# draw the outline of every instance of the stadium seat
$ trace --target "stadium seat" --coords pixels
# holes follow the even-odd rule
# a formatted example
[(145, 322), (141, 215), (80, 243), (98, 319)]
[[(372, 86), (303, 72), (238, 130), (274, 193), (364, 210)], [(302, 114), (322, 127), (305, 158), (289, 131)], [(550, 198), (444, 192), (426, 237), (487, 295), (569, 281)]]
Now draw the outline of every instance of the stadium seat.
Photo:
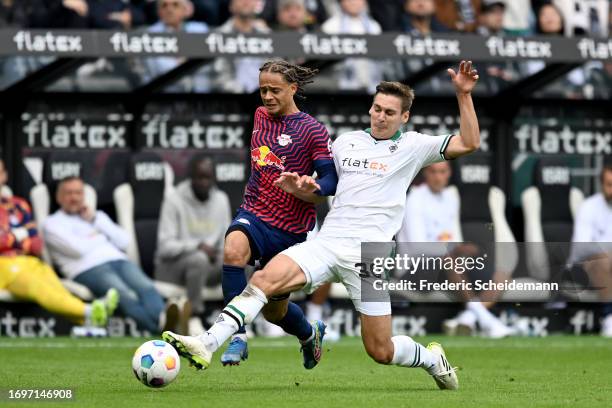
[(162, 161), (160, 157), (154, 153), (144, 152), (132, 155), (129, 166), (129, 181), (116, 187), (113, 196), (118, 223), (132, 236), (132, 242), (127, 252), (129, 259), (141, 267), (149, 276), (153, 276), (154, 262), (154, 256), (157, 244), (157, 231), (161, 204), (165, 193), (169, 191), (166, 184), (168, 168)]
[[(534, 168), (534, 186), (525, 189), (521, 196), (521, 202), (524, 218), (524, 226), (525, 242), (530, 243), (526, 248), (527, 268), (531, 277), (543, 281), (547, 281), (555, 277), (554, 273), (561, 273), (560, 267), (566, 264), (573, 230), (573, 221), (585, 195), (577, 188), (571, 186), (571, 179), (570, 168), (564, 158), (551, 157), (540, 159)], [(551, 251), (552, 248), (558, 246), (560, 251)], [(558, 265), (554, 271), (552, 265)]]

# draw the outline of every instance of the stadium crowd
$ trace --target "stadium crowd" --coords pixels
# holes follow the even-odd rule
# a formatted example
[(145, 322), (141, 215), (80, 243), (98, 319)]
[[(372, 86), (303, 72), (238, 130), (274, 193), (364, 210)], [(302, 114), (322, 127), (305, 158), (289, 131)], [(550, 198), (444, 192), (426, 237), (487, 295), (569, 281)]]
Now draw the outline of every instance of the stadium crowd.
[(156, 24), (166, 9), (180, 10), (189, 21), (204, 23), (209, 27), (221, 27), (237, 15), (242, 20), (254, 19), (254, 30), (320, 30), (327, 32), (332, 26), (341, 32), (362, 25), (366, 33), (375, 34), (386, 31), (401, 31), (422, 34), (451, 31), (489, 33), (488, 25), (495, 19), (501, 22), (501, 32), (511, 35), (543, 34), (608, 36), (610, 4), (607, 0), (371, 0), (20, 0), (1, 0), (0, 5), (0, 27), (54, 28), (134, 29)]
[[(330, 34), (378, 34), (386, 32), (404, 32), (416, 36), (427, 36), (433, 33), (474, 33), (482, 35), (512, 36), (541, 35), (608, 37), (610, 30), (610, 0), (300, 0), (21, 0), (2, 0), (0, 4), (0, 27), (141, 30), (153, 32), (176, 32), (203, 33), (218, 31), (223, 33), (262, 34), (273, 32), (320, 32)], [(139, 87), (183, 63), (185, 58), (158, 57), (139, 60), (101, 59), (80, 67), (72, 83), (64, 81), (56, 91), (86, 90), (91, 91), (107, 90), (114, 85), (118, 89)], [(324, 70), (312, 89), (324, 92), (331, 90), (371, 92), (378, 81), (405, 78), (431, 64), (430, 59), (384, 60), (362, 59), (347, 59)], [(252, 56), (231, 59), (220, 58), (167, 87), (166, 92), (211, 92), (248, 93), (257, 89), (257, 67), (264, 61)], [(555, 96), (576, 99), (609, 98), (609, 85), (612, 80), (612, 63), (590, 62), (575, 69), (545, 90)], [(481, 70), (481, 82), (475, 93), (494, 94), (515, 82), (544, 68), (546, 63), (538, 61), (520, 62), (510, 61), (505, 63), (487, 63)], [(0, 63), (0, 69), (3, 74), (0, 85), (9, 84), (49, 62), (43, 57), (10, 57)], [(445, 87), (443, 72), (425, 81), (418, 90), (420, 94), (437, 93), (452, 94), (452, 89)]]

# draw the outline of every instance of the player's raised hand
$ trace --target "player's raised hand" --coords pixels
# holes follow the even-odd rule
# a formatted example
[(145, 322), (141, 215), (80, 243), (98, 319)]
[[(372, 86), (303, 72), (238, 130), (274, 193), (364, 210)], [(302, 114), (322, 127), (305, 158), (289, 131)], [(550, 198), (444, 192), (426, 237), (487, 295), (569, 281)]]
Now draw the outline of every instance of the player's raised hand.
[(455, 72), (451, 67), (447, 70), (456, 89), (457, 93), (470, 93), (475, 86), (479, 78), (479, 76), (476, 69), (473, 68), (472, 61), (461, 61), (460, 63), (458, 72)]

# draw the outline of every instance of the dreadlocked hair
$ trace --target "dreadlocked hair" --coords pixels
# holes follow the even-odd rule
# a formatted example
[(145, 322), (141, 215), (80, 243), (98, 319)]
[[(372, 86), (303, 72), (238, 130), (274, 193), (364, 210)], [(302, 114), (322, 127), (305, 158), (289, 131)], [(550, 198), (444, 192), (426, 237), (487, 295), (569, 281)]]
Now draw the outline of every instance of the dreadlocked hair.
[(297, 84), (298, 88), (295, 96), (304, 100), (303, 92), (306, 85), (315, 82), (311, 79), (320, 71), (317, 69), (313, 69), (294, 64), (280, 59), (276, 59), (265, 62), (260, 68), (260, 72), (280, 73), (288, 83), (293, 83)]

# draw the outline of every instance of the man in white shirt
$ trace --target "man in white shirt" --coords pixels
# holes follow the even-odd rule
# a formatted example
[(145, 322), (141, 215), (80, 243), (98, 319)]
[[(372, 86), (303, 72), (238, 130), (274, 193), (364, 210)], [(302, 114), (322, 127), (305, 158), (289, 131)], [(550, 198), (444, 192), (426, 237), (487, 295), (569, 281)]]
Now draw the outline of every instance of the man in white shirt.
[(178, 305), (171, 304), (164, 315), (164, 302), (151, 281), (139, 267), (128, 261), (125, 252), (130, 242), (129, 234), (115, 223), (103, 211), (95, 211), (84, 204), (84, 183), (79, 177), (68, 177), (58, 183), (56, 199), (61, 208), (45, 220), (44, 227), (44, 235), (49, 252), (54, 262), (65, 276), (87, 287), (98, 297), (111, 288), (115, 288), (120, 294), (119, 307), (123, 314), (134, 319), (140, 328), (156, 334), (165, 327), (175, 327), (179, 316)]
[(600, 287), (599, 296), (602, 306), (601, 336), (612, 337), (612, 164), (606, 164), (601, 173), (601, 192), (590, 197), (583, 202), (575, 220), (572, 241), (572, 250), (571, 259), (573, 263), (580, 262), (589, 276), (594, 287)]
[[(460, 205), (457, 194), (453, 193), (448, 187), (451, 174), (451, 168), (448, 162), (441, 162), (430, 165), (423, 170), (425, 182), (418, 186), (412, 187), (407, 197), (403, 224), (396, 236), (399, 252), (403, 248), (411, 248), (407, 243), (416, 243), (419, 249), (416, 253), (420, 254), (425, 251), (427, 256), (434, 257), (449, 255), (454, 257), (467, 256), (478, 248), (471, 248), (472, 244), (461, 244), (460, 215)], [(493, 314), (488, 310), (495, 302), (478, 302), (475, 294), (470, 291), (461, 291), (462, 300), (466, 301), (466, 309), (459, 314), (455, 319), (446, 320), (442, 326), (446, 334), (472, 334), (476, 328), (477, 322), (484, 336), (492, 338), (502, 338), (511, 334), (512, 330), (506, 326)], [(453, 270), (446, 273), (449, 280), (456, 281), (458, 276)], [(418, 280), (423, 275), (418, 272), (412, 275)], [(440, 245), (430, 244), (424, 246), (419, 243), (440, 243)], [(453, 243), (452, 248), (443, 243)], [(450, 249), (452, 254), (447, 254)]]
[[(479, 125), (470, 94), (479, 77), (471, 62), (462, 61), (458, 71), (448, 70), (456, 91), (460, 114), (461, 135), (436, 137), (413, 132), (399, 132), (400, 127), (407, 123), (414, 93), (408, 86), (397, 82), (383, 82), (378, 84), (370, 112), (371, 128), (342, 134), (334, 142), (332, 151), (339, 180), (332, 207), (317, 237), (287, 249), (276, 256), (262, 270), (255, 273), (244, 291), (226, 306), (213, 326), (205, 333), (197, 337), (183, 336), (164, 331), (162, 338), (171, 344), (198, 369), (208, 368), (214, 352), (243, 324), (251, 322), (260, 312), (271, 296), (303, 289), (309, 293), (328, 281), (338, 281), (344, 284), (360, 317), (362, 338), (367, 353), (378, 363), (422, 368), (431, 374), (440, 389), (458, 389), (458, 381), (455, 371), (448, 362), (440, 344), (431, 342), (426, 348), (407, 336), (392, 336), (391, 306), (387, 296), (386, 301), (362, 301), (361, 285), (370, 283), (362, 280), (361, 242), (390, 242), (400, 227), (405, 205), (405, 193), (413, 179), (421, 168), (433, 163), (462, 156), (477, 150), (480, 144)], [(320, 187), (311, 176), (284, 172), (274, 183), (287, 192), (316, 195)], [(317, 330), (313, 336), (322, 336)]]

